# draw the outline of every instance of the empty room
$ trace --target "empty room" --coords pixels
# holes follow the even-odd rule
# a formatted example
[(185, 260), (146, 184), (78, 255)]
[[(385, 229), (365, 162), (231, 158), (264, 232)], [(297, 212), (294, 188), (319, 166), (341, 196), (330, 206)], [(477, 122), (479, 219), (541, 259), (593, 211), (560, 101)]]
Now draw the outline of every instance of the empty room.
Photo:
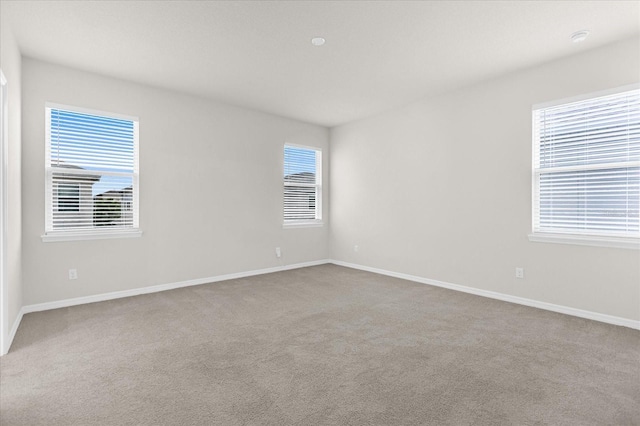
[(0, 0), (0, 425), (640, 425), (640, 1), (56, 1)]

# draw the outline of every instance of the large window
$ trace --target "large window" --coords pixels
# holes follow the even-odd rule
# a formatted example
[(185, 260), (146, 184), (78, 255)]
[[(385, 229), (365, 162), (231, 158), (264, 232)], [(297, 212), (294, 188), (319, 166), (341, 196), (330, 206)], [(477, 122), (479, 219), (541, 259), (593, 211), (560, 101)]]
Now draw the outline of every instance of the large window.
[(321, 225), (322, 199), (322, 185), (322, 178), (321, 174), (322, 164), (321, 151), (313, 148), (290, 145), (284, 145), (284, 226), (309, 225)]
[(46, 219), (44, 241), (84, 238), (92, 238), (140, 235), (138, 220), (138, 119), (110, 113), (91, 111), (74, 107), (46, 104)]
[(640, 235), (639, 224), (640, 196), (640, 90), (636, 86), (587, 97), (533, 107), (534, 180), (533, 185), (533, 240), (564, 242), (589, 243), (637, 248)]

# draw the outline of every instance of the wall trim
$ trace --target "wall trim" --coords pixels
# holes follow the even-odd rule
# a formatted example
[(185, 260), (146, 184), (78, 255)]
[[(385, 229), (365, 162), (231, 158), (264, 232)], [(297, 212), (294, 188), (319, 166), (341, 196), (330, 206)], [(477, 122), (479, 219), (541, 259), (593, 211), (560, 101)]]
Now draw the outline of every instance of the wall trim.
[(205, 284), (283, 271), (331, 263), (330, 259), (321, 259), (323, 260), (312, 261), (280, 266), (210, 277), (163, 284), (127, 290), (105, 293), (94, 295), (56, 301), (23, 306), (20, 310), (18, 315), (9, 334), (7, 343), (6, 352), (0, 355), (6, 355), (9, 351), (20, 324), (24, 315), (28, 313), (43, 311), (85, 304), (105, 301), (139, 295), (160, 292), (180, 288)]
[(10, 348), (24, 315), (28, 313), (43, 311), (140, 295), (160, 292), (168, 290), (236, 279), (326, 264), (331, 264), (393, 277), (476, 295), (578, 317), (640, 330), (640, 321), (633, 320), (549, 303), (461, 285), (416, 276), (332, 259), (319, 260), (267, 268), (262, 269), (170, 283), (69, 299), (22, 306), (8, 336), (7, 353)]
[(536, 242), (548, 243), (569, 244), (602, 247), (608, 247), (640, 250), (640, 239), (627, 237), (612, 237), (592, 236), (580, 235), (558, 234), (533, 233), (528, 235), (529, 241)]
[(182, 281), (113, 292), (43, 303), (28, 305), (23, 307), (24, 314), (85, 304), (105, 301), (134, 296), (199, 285), (265, 274), (313, 266), (330, 263), (328, 259), (319, 260), (254, 270), (196, 279)]
[(541, 309), (573, 316), (640, 330), (640, 321), (574, 308), (506, 294), (431, 279), (367, 266), (335, 260), (331, 260), (331, 263), (337, 265), (393, 277), (444, 288), (489, 298), (513, 303)]
[(9, 333), (7, 341), (6, 352), (4, 352), (0, 355), (6, 355), (10, 349), (16, 334), (19, 326), (22, 320), (23, 316), (26, 312), (24, 307), (22, 307), (19, 312), (17, 316)]
[(7, 259), (8, 253), (8, 154), (9, 137), (8, 128), (8, 82), (2, 70), (0, 68), (0, 126), (1, 130), (0, 137), (0, 305), (0, 356), (8, 352), (11, 342), (9, 326), (9, 300), (8, 263)]

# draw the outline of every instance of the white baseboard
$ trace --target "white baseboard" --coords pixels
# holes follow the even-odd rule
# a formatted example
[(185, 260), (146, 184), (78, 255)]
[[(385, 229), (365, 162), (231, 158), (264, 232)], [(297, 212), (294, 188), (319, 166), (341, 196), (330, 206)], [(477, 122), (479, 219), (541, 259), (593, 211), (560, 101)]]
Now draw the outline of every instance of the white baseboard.
[(6, 355), (10, 349), (16, 334), (19, 326), (25, 313), (24, 307), (22, 308), (21, 308), (16, 318), (10, 331), (8, 336), (8, 340), (5, 348), (3, 348), (7, 351), (0, 354), (1, 355)]
[(88, 296), (43, 303), (37, 304), (27, 305), (22, 308), (25, 314), (29, 313), (98, 302), (158, 292), (180, 288), (235, 279), (289, 270), (330, 263), (328, 259), (299, 263), (249, 271), (183, 281), (119, 291)]
[(22, 306), (9, 334), (5, 353), (0, 353), (0, 356), (5, 355), (10, 349), (24, 314), (73, 306), (110, 300), (121, 298), (153, 293), (174, 289), (247, 277), (301, 268), (330, 263), (328, 259), (313, 261), (249, 271), (191, 280), (152, 286), (88, 296), (43, 303)]
[(330, 259), (324, 259), (315, 261), (287, 265), (210, 277), (183, 281), (139, 288), (37, 304), (27, 305), (22, 307), (13, 325), (8, 338), (7, 353), (11, 346), (24, 314), (116, 299), (211, 283), (277, 272), (331, 263), (337, 265), (426, 284), (518, 304), (593, 320), (640, 330), (640, 321), (632, 320), (584, 310), (504, 294), (425, 278), (417, 276)]
[(513, 303), (569, 315), (630, 328), (640, 330), (640, 321), (623, 318), (574, 308), (501, 293), (435, 280), (407, 274), (396, 272), (335, 260), (331, 260), (332, 264), (389, 276), (453, 290)]

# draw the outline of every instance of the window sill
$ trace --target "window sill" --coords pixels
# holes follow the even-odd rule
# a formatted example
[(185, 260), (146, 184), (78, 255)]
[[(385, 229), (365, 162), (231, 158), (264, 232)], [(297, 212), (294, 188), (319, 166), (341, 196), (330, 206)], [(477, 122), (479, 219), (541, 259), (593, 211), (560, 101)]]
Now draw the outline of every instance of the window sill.
[(301, 222), (296, 222), (284, 223), (283, 226), (284, 229), (295, 228), (306, 228), (321, 227), (325, 224), (321, 221), (299, 221)]
[(640, 239), (636, 238), (614, 237), (589, 236), (562, 234), (552, 234), (537, 233), (528, 235), (529, 241), (535, 242), (567, 244), (592, 246), (616, 248), (631, 249), (640, 249)]
[(125, 230), (104, 231), (76, 231), (50, 232), (41, 236), (43, 242), (52, 242), (75, 241), (87, 240), (108, 239), (131, 238), (137, 238), (142, 236), (142, 230), (138, 229)]

